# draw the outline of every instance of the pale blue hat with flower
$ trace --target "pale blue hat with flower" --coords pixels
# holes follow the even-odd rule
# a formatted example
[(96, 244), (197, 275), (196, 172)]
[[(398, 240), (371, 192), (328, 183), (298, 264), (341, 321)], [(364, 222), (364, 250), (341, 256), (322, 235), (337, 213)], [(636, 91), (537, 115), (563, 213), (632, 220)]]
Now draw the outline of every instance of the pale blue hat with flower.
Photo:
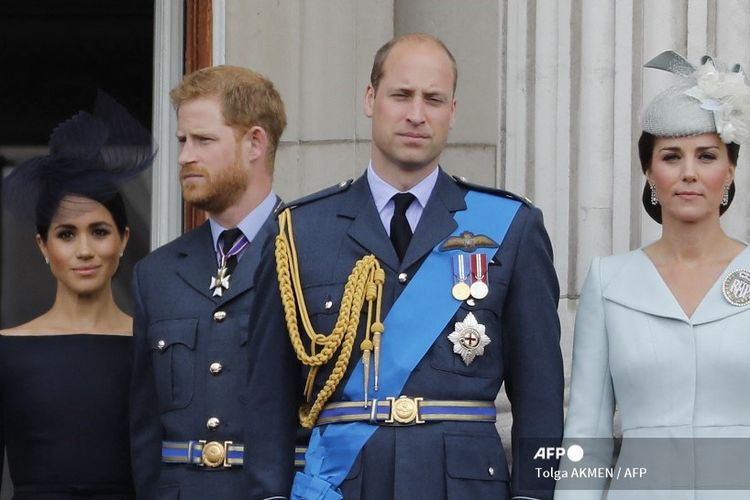
[(747, 83), (744, 71), (737, 63), (730, 70), (722, 63), (707, 56), (702, 57), (700, 66), (696, 67), (674, 51), (665, 51), (647, 63), (645, 67), (664, 70), (681, 77), (674, 84), (653, 98), (641, 115), (641, 124), (643, 131), (662, 137), (679, 137), (697, 135), (705, 133), (717, 133), (724, 143), (742, 143), (750, 139), (750, 88)]

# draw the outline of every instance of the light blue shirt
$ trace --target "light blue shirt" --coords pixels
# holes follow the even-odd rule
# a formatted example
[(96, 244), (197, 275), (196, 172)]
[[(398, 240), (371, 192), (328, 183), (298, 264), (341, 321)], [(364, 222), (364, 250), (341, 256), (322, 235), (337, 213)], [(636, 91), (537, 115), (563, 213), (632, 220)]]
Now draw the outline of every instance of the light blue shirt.
[[(237, 225), (247, 239), (251, 242), (255, 237), (274, 209), (277, 197), (272, 190), (266, 198)], [(227, 229), (233, 229), (223, 227), (213, 219), (209, 218), (209, 222), (211, 230), (214, 248), (218, 255), (218, 240), (222, 232)], [(242, 257), (240, 253), (238, 260)]]
[[(390, 235), (390, 222), (394, 212), (395, 203), (392, 199), (393, 196), (401, 192), (378, 176), (370, 163), (368, 166), (366, 175), (376, 208), (379, 214), (386, 231)], [(437, 181), (439, 170), (437, 166), (434, 171), (416, 185), (407, 191), (415, 196), (416, 200), (410, 205), (406, 212), (406, 216), (413, 234), (417, 226), (428, 200)]]

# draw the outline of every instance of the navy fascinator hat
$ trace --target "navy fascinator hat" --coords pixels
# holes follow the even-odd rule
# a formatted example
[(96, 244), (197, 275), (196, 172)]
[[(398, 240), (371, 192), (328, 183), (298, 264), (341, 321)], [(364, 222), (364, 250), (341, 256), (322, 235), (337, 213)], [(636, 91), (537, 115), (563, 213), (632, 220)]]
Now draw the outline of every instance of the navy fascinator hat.
[(151, 133), (110, 96), (99, 90), (93, 112), (81, 111), (57, 125), (51, 134), (48, 145), (48, 154), (32, 158), (15, 167), (3, 184), (3, 200), (5, 205), (19, 216), (24, 217), (34, 216), (37, 227), (47, 227), (58, 210), (75, 210), (75, 204), (66, 203), (64, 208), (60, 203), (67, 195), (75, 195), (105, 203), (118, 196), (122, 184), (138, 175), (151, 165), (156, 155), (156, 146)]

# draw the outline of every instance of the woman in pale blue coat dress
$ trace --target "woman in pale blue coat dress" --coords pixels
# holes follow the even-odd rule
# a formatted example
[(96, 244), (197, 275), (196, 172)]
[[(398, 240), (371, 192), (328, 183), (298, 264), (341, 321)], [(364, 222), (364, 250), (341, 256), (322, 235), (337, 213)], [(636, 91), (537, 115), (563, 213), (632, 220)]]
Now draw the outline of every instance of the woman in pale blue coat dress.
[[(626, 254), (594, 259), (582, 291), (576, 319), (570, 402), (566, 420), (564, 446), (578, 445), (584, 456), (562, 459), (555, 500), (644, 499), (750, 499), (750, 344), (750, 252), (746, 244), (726, 235), (718, 220), (734, 199), (734, 176), (740, 144), (750, 135), (750, 91), (739, 66), (727, 71), (707, 57), (697, 69), (674, 52), (665, 52), (646, 65), (676, 73), (678, 82), (654, 98), (643, 113), (639, 154), (646, 180), (642, 201), (648, 214), (662, 225), (662, 235), (656, 242)], [(615, 406), (619, 410), (623, 441), (617, 460), (612, 438)]]

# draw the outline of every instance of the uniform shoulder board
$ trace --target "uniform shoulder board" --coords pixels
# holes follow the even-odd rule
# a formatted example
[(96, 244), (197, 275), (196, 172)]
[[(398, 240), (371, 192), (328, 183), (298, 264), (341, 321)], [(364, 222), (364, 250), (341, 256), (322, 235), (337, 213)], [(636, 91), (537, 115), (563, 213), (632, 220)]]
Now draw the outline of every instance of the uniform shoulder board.
[(353, 182), (353, 178), (348, 180), (343, 181), (333, 186), (329, 187), (317, 192), (287, 203), (281, 209), (288, 208), (292, 209), (319, 200), (323, 199), (336, 194), (347, 190)]
[(278, 217), (278, 216), (287, 206), (285, 202), (284, 201), (277, 197), (277, 201), (272, 211), (274, 217)]
[(533, 202), (524, 196), (513, 193), (512, 192), (496, 188), (471, 183), (464, 177), (452, 176), (453, 180), (458, 184), (469, 189), (496, 195), (521, 202), (530, 207), (533, 207)]

